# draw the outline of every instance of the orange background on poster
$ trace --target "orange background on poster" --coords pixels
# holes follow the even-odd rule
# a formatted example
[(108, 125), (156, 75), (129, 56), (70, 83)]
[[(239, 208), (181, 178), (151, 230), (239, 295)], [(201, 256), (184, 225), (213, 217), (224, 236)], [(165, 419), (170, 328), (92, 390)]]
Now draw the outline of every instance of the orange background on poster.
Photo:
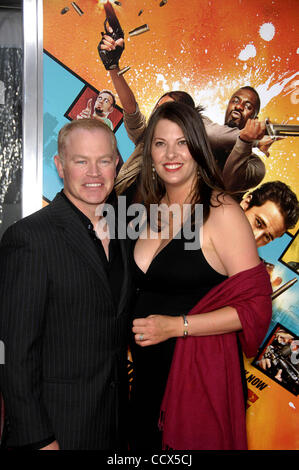
[[(158, 98), (167, 90), (180, 89), (189, 92), (198, 104), (205, 105), (208, 116), (222, 124), (228, 99), (235, 90), (244, 85), (251, 85), (257, 89), (262, 99), (261, 119), (268, 117), (278, 123), (288, 119), (290, 124), (298, 124), (299, 84), (298, 0), (187, 0), (170, 0), (160, 8), (160, 0), (121, 0), (121, 6), (114, 5), (119, 20), (125, 32), (126, 46), (120, 63), (120, 67), (131, 66), (125, 76), (134, 93), (142, 111), (148, 116)], [(99, 58), (97, 50), (105, 17), (103, 7), (98, 0), (80, 0), (76, 2), (84, 12), (81, 17), (66, 0), (44, 0), (44, 48), (66, 66), (95, 88), (101, 87), (113, 90), (113, 85)], [(248, 408), (249, 449), (299, 449), (298, 434), (298, 398), (288, 392), (247, 363), (246, 368), (269, 385), (265, 390), (257, 392), (259, 399)], [(299, 197), (298, 156), (299, 138), (288, 138), (274, 144), (271, 149), (269, 158), (262, 156), (267, 168), (265, 181), (280, 180), (289, 184)], [(150, 31), (133, 38), (128, 38), (128, 32), (145, 23), (149, 25)], [(62, 16), (61, 10), (67, 6), (71, 9)], [(271, 31), (275, 32), (271, 39)]]
[[(286, 119), (293, 124), (298, 124), (299, 83), (298, 26), (298, 0), (251, 0), (229, 0), (225, 2), (218, 0), (170, 0), (161, 8), (159, 0), (121, 0), (121, 6), (113, 5), (125, 33), (126, 47), (121, 60), (121, 66), (131, 66), (125, 77), (133, 90), (143, 112), (148, 116), (159, 96), (169, 89), (184, 89), (194, 97), (197, 104), (202, 103), (214, 119), (221, 123), (229, 96), (240, 86), (247, 84), (256, 87), (262, 96), (261, 118), (269, 117), (279, 123)], [(65, 0), (44, 0), (44, 48), (77, 74), (96, 88), (100, 86), (114, 90), (108, 75), (104, 69), (98, 55), (97, 49), (105, 17), (103, 7), (99, 0), (81, 0), (77, 2), (84, 13), (81, 17), (69, 4), (70, 10), (62, 16), (61, 11), (66, 5)], [(298, 170), (298, 139), (289, 138), (272, 146), (270, 159), (263, 158), (267, 166), (266, 180), (280, 179), (288, 184), (299, 194)], [(145, 23), (149, 25), (150, 31), (129, 39), (127, 32)], [(261, 33), (260, 28), (268, 23), (276, 29), (272, 39)], [(255, 50), (255, 56), (242, 61), (239, 57), (246, 48)]]

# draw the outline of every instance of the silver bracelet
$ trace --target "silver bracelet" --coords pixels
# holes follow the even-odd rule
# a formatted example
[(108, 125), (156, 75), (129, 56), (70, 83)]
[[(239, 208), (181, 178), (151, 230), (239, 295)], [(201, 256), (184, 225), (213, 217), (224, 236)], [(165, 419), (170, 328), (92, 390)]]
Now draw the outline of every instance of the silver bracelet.
[(185, 339), (188, 335), (188, 323), (187, 318), (185, 314), (182, 314), (182, 316), (184, 324), (183, 336)]

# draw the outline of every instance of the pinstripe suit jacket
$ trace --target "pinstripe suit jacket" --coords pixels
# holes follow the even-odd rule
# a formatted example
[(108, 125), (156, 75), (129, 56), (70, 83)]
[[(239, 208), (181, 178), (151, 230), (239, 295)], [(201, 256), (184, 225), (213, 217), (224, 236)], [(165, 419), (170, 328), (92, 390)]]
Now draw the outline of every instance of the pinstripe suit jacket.
[(5, 344), (5, 365), (0, 365), (0, 388), (4, 397), (6, 413), (9, 421), (8, 446), (21, 446), (42, 441), (54, 435), (62, 449), (113, 449), (120, 445), (120, 434), (124, 424), (127, 395), (126, 351), (129, 328), (128, 307), (130, 286), (125, 241), (120, 240), (125, 272), (118, 308), (114, 305), (107, 277), (90, 236), (78, 216), (59, 193), (51, 204), (32, 215), (19, 221), (8, 229), (2, 239), (0, 251), (0, 338)]

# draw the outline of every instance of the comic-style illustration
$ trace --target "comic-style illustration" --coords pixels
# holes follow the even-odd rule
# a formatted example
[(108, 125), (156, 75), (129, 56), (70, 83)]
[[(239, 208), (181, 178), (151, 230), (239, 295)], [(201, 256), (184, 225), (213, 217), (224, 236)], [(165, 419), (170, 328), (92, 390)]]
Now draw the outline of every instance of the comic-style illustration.
[(74, 119), (93, 118), (101, 120), (107, 124), (112, 130), (116, 130), (120, 124), (122, 119), (122, 110), (117, 106), (114, 94), (109, 90), (95, 91), (88, 87), (85, 87), (65, 114), (65, 116), (71, 120)]
[[(61, 187), (52, 160), (56, 150), (54, 143), (60, 128), (69, 120), (91, 117), (103, 120), (115, 133), (123, 163), (119, 176), (119, 184), (135, 181), (142, 164), (142, 156), (137, 141), (153, 109), (173, 92), (183, 92), (189, 95), (194, 105), (201, 107), (207, 133), (215, 157), (224, 175), (234, 185), (239, 181), (239, 201), (252, 228), (260, 256), (266, 265), (271, 281), (273, 314), (267, 335), (256, 358), (244, 358), (248, 393), (248, 420), (249, 449), (296, 449), (296, 412), (298, 404), (299, 266), (299, 180), (298, 175), (299, 131), (299, 58), (297, 41), (298, 21), (296, 0), (240, 2), (236, 0), (221, 2), (191, 0), (187, 3), (178, 0), (158, 1), (128, 1), (82, 0), (74, 2), (44, 0), (44, 173), (43, 196), (49, 201)], [(274, 435), (266, 432), (269, 416), (279, 422)], [(251, 119), (260, 125), (256, 135), (247, 141)], [(128, 129), (133, 115), (135, 129)], [(172, 100), (179, 100), (174, 93)]]
[(280, 325), (278, 324), (272, 333), (261, 353), (261, 354), (256, 357), (253, 364), (267, 375), (280, 384), (292, 393), (297, 396), (299, 392), (299, 340), (297, 336)]
[(299, 234), (297, 231), (297, 233), (292, 240), (285, 250), (281, 255), (280, 261), (297, 274), (299, 274)]

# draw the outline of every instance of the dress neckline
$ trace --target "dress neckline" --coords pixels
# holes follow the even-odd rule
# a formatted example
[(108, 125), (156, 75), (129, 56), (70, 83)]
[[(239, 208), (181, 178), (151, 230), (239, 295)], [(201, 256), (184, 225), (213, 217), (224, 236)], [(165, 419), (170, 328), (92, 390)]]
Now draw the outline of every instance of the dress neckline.
[[(173, 242), (173, 240), (177, 239), (178, 233), (179, 235), (182, 231), (184, 226), (183, 224), (180, 229), (175, 235), (175, 236), (170, 239), (164, 246), (162, 249), (160, 249), (158, 248), (155, 253), (146, 271), (145, 272), (140, 268), (135, 259), (134, 253), (136, 244), (135, 244), (133, 252), (133, 255), (134, 261), (139, 270), (145, 275), (147, 274), (150, 268), (154, 261), (159, 255), (161, 253)], [(160, 247), (162, 243), (158, 246)]]
[[(178, 239), (174, 237), (169, 240), (169, 241), (161, 250), (157, 251), (153, 258), (152, 259), (146, 271), (143, 271), (137, 263), (134, 256), (135, 248), (136, 244), (135, 244), (133, 252), (133, 256), (134, 262), (138, 269), (142, 274), (146, 276), (152, 265), (158, 256), (165, 251), (165, 249), (174, 241), (172, 240)], [(177, 236), (179, 232), (175, 235)]]

